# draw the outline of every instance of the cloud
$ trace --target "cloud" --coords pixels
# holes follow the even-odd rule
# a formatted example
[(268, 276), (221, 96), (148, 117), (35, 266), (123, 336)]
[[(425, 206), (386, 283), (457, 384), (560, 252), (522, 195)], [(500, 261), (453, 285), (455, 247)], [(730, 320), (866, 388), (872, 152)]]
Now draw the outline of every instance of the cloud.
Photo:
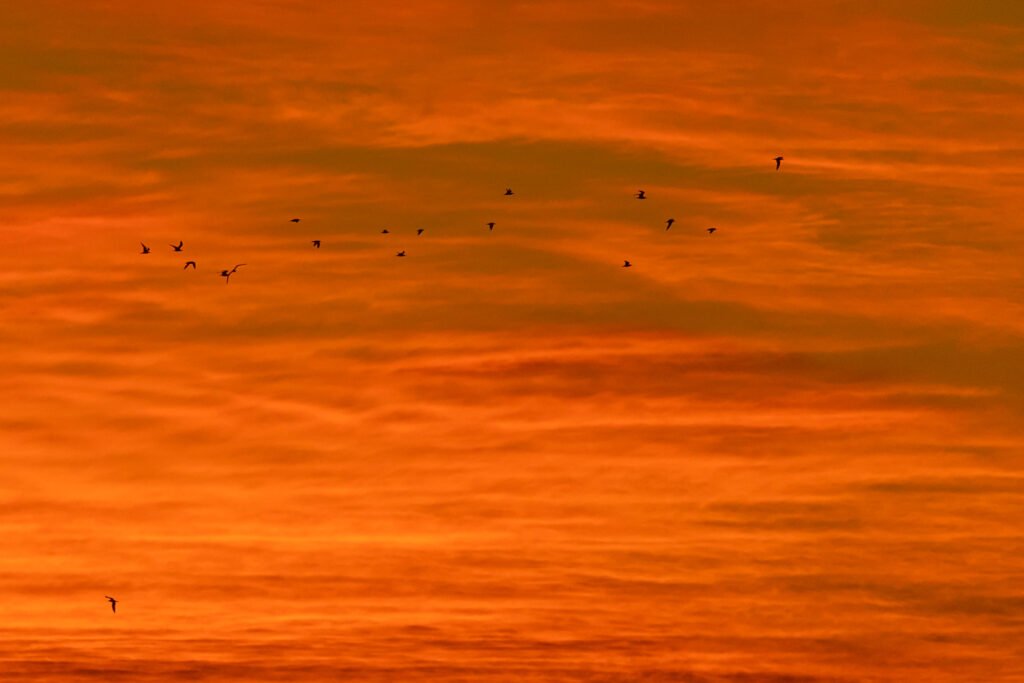
[[(1011, 4), (746, 2), (729, 8), (690, 2), (313, 4), (278, 0), (229, 6), (187, 1), (161, 7), (106, 0), (86, 3), (44, 2), (12, 8), (0, 29), (0, 194), (5, 204), (0, 261), (0, 460), (0, 594), (7, 609), (0, 666), (11, 680), (579, 680), (801, 681), (1012, 677), (1021, 552), (1015, 539), (1022, 397), (1019, 210), (1021, 25)], [(226, 286), (217, 273), (239, 262), (248, 264)], [(101, 598), (107, 593), (123, 599), (115, 620)]]

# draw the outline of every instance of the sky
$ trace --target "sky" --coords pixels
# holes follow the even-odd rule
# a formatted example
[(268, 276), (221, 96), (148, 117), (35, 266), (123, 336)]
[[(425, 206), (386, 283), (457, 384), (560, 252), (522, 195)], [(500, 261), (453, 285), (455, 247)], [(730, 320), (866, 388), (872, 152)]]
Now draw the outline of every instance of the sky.
[[(399, 2), (42, 0), (5, 7), (0, 33), (0, 663), (5, 682), (293, 681), (816, 683), (820, 681), (1024, 681), (1024, 434), (1024, 232), (1024, 7), (1018, 1), (615, 1)], [(226, 286), (219, 271), (244, 262)]]

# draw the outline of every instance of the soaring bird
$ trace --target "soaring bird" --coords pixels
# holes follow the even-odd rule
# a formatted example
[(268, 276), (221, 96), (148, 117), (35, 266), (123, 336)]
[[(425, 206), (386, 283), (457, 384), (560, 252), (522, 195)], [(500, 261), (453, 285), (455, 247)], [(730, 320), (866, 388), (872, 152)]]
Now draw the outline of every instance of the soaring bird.
[(493, 231), (494, 227), (497, 224), (494, 222), (490, 222), (486, 224), (488, 226), (490, 231)]
[(238, 268), (247, 264), (241, 263), (243, 264), (238, 264), (234, 266), (231, 270), (222, 270), (220, 275), (226, 278), (226, 284), (229, 284), (230, 278), (231, 275), (236, 272)]
[(405, 249), (404, 250), (400, 251), (395, 255), (398, 257), (405, 257), (406, 255)]
[(175, 252), (181, 252), (183, 247), (183, 241), (179, 240), (179, 242), (177, 245), (171, 244), (172, 247)]
[(621, 267), (628, 268), (633, 266), (629, 260), (625, 260), (623, 266)]
[(779, 170), (784, 157), (782, 156), (778, 156), (773, 159), (776, 163), (776, 170)]
[(505, 193), (504, 191), (504, 196), (511, 196), (514, 194), (511, 188), (506, 188)]
[(319, 249), (321, 245), (321, 240), (317, 239), (311, 242), (315, 248)]
[(645, 192), (644, 190), (638, 190), (638, 191), (635, 196), (637, 199), (642, 200), (646, 199)]
[(293, 218), (289, 220), (291, 221), (290, 222), (296, 223), (300, 222), (300, 219), (298, 218)]
[(381, 234), (389, 234), (389, 230), (387, 229), (383, 229), (381, 232)]
[(418, 236), (422, 235), (425, 229), (419, 228), (421, 229), (417, 229), (417, 236)]
[(111, 606), (113, 614), (114, 613), (116, 613), (116, 606), (118, 601), (114, 598), (110, 596), (105, 596), (106, 598), (109, 602)]
[(145, 244), (140, 242), (142, 249), (141, 254), (149, 254), (150, 252), (150, 248), (146, 245)]
[(674, 223), (675, 221), (674, 217), (666, 220), (666, 231), (670, 229)]
[(195, 271), (196, 267), (196, 262), (191, 260), (186, 262), (184, 268), (182, 269), (187, 269), (191, 266)]
[(711, 227), (707, 229), (707, 232), (710, 234), (708, 235), (713, 235), (714, 232), (716, 232), (717, 228), (713, 227)]

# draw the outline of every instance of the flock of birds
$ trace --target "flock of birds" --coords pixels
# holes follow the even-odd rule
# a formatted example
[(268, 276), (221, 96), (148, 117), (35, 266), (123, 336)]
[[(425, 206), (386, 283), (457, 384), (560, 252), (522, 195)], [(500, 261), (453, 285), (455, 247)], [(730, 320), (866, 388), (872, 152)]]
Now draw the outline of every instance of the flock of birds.
[[(230, 277), (241, 267), (247, 265), (241, 262), (230, 269), (221, 270), (220, 276), (225, 278), (225, 284), (230, 283)], [(110, 596), (104, 596), (111, 606), (112, 612), (116, 614), (118, 600)], [(183, 251), (184, 243), (180, 239), (178, 243), (168, 245), (177, 253)], [(646, 192), (641, 189), (634, 195), (637, 200), (647, 200)], [(196, 261), (190, 260), (184, 264), (184, 269), (196, 269)], [(667, 218), (665, 230), (670, 230), (675, 222), (675, 218)], [(151, 253), (151, 248), (143, 242), (141, 254), (145, 255)], [(776, 172), (780, 169), (783, 156), (773, 158), (776, 164)], [(310, 241), (314, 248), (319, 249), (321, 245), (321, 239), (315, 239)], [(506, 188), (503, 196), (513, 196), (515, 192), (510, 188)], [(710, 237), (716, 232), (717, 228), (711, 227), (706, 229)], [(493, 231), (496, 222), (487, 222), (488, 231)], [(402, 250), (396, 253), (396, 257), (406, 257), (406, 251)], [(625, 260), (622, 267), (627, 268), (632, 267), (630, 260)], [(424, 233), (424, 228), (416, 230), (417, 237)], [(301, 218), (291, 218), (290, 222), (299, 223)], [(391, 232), (387, 229), (382, 229), (381, 234), (387, 234)]]
[[(237, 272), (239, 268), (248, 264), (240, 263), (229, 269), (222, 269), (219, 275), (225, 279), (225, 284), (229, 284), (231, 276)], [(180, 239), (177, 244), (169, 244), (175, 253), (183, 252), (184, 244)], [(634, 196), (638, 200), (647, 200), (646, 192), (640, 188)], [(187, 260), (183, 269), (197, 269), (197, 263), (193, 260)], [(141, 243), (142, 249), (140, 253), (144, 255), (150, 254), (152, 250), (145, 243)], [(783, 156), (778, 156), (773, 159), (776, 165), (775, 169), (778, 171), (784, 158)], [(670, 230), (675, 222), (675, 218), (667, 218), (665, 230)], [(313, 239), (310, 244), (317, 249), (321, 249), (321, 239)], [(709, 236), (713, 235), (718, 230), (714, 226), (706, 229)], [(487, 222), (488, 231), (493, 231), (496, 226), (496, 222)], [(506, 188), (503, 196), (511, 196), (515, 194), (511, 188)], [(628, 260), (624, 260), (622, 268), (632, 268), (632, 263)], [(396, 252), (396, 257), (406, 257), (406, 250)], [(423, 227), (416, 230), (416, 236), (421, 236), (424, 232)], [(299, 223), (301, 218), (291, 218), (290, 222)], [(387, 228), (381, 230), (381, 234), (391, 234)]]
[[(225, 282), (229, 283), (231, 275), (235, 273), (239, 267), (247, 265), (246, 263), (237, 264), (229, 270), (226, 269), (221, 271), (220, 275), (225, 278)], [(184, 247), (183, 241), (179, 240), (178, 244), (170, 244), (169, 246), (177, 253), (182, 252)], [(190, 268), (197, 270), (197, 263), (193, 260), (187, 260), (182, 269), (186, 270)], [(146, 255), (151, 253), (152, 249), (144, 243), (140, 243), (142, 247), (141, 254)], [(318, 249), (320, 240), (314, 240), (314, 243)], [(297, 223), (299, 219), (292, 219)]]

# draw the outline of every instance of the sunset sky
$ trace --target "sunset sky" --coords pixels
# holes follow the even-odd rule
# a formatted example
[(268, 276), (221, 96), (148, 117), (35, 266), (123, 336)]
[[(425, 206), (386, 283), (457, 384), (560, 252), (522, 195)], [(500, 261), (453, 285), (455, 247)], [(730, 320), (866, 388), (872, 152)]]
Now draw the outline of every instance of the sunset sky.
[[(1024, 4), (1015, 0), (705, 0), (425, 2), (42, 0), (5, 3), (0, 28), (0, 680), (20, 682), (615, 682), (1024, 681)], [(245, 262), (226, 287), (220, 270)]]

